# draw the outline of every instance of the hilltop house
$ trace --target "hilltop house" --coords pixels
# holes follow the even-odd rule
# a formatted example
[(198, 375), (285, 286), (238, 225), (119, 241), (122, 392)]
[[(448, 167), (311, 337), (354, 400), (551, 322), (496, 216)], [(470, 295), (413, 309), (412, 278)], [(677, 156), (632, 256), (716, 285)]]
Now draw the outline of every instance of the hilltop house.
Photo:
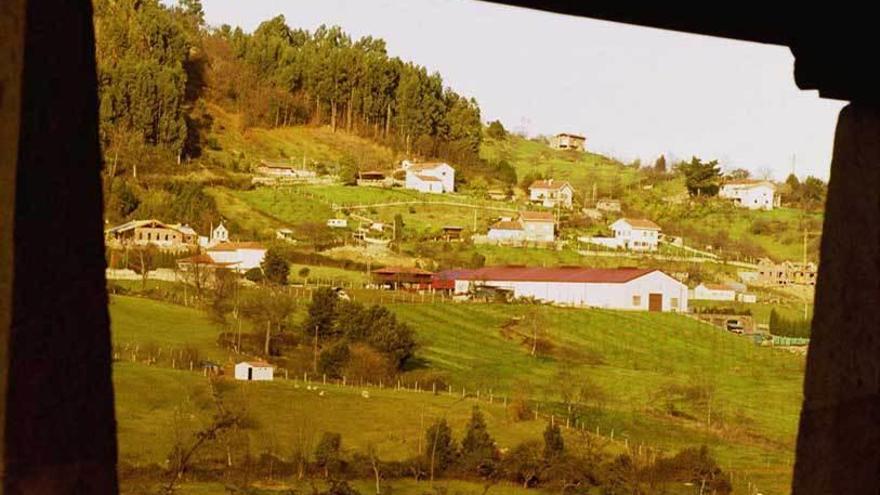
[(557, 181), (550, 179), (548, 180), (538, 180), (532, 183), (529, 187), (529, 198), (531, 202), (540, 204), (546, 207), (552, 208), (558, 206), (571, 209), (573, 200), (574, 188), (566, 181)]
[(614, 237), (582, 237), (578, 239), (582, 242), (596, 244), (615, 249), (625, 249), (633, 251), (657, 251), (661, 232), (661, 228), (652, 221), (645, 219), (622, 218), (609, 225)]
[(723, 183), (719, 191), (719, 197), (733, 200), (735, 206), (751, 209), (756, 209), (771, 210), (780, 205), (780, 198), (776, 193), (776, 187), (771, 181), (765, 180), (757, 180), (745, 179), (743, 180), (733, 180)]
[(586, 138), (583, 136), (566, 133), (560, 133), (550, 138), (549, 143), (551, 148), (559, 150), (570, 150), (585, 151), (585, 144)]
[(115, 248), (130, 246), (137, 246), (156, 245), (160, 250), (173, 251), (184, 251), (197, 248), (199, 237), (195, 230), (186, 225), (165, 223), (154, 219), (149, 220), (138, 220), (130, 221), (106, 230), (105, 235), (105, 240), (108, 246)]
[(404, 188), (412, 189), (428, 193), (441, 193), (454, 192), (455, 184), (455, 169), (448, 164), (443, 162), (415, 163), (405, 160), (402, 163), (405, 174)]
[(506, 291), (514, 298), (534, 298), (544, 302), (572, 306), (629, 310), (686, 312), (688, 307), (688, 287), (661, 270), (628, 268), (600, 269), (576, 267), (565, 268), (517, 267), (487, 267), (481, 269), (446, 272), (437, 277), (442, 280), (454, 279), (454, 292), (458, 294), (473, 293), (484, 288)]
[(518, 219), (502, 218), (490, 227), (487, 237), (490, 241), (501, 243), (508, 242), (553, 242), (555, 238), (555, 220), (551, 212), (537, 212), (525, 211), (520, 213)]
[(260, 267), (267, 250), (262, 244), (254, 242), (225, 242), (207, 249), (206, 253), (214, 262), (227, 264), (230, 269), (239, 272), (245, 272), (251, 269)]
[(241, 362), (235, 365), (234, 376), (236, 380), (251, 381), (273, 381), (274, 367), (270, 364), (263, 361), (252, 361), (250, 362)]

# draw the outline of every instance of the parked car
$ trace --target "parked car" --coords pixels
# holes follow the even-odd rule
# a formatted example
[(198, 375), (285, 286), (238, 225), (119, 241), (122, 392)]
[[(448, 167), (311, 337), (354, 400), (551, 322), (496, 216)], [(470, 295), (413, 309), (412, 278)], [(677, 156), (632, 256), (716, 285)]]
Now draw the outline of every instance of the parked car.
[(728, 320), (725, 325), (727, 331), (738, 334), (744, 334), (744, 328), (741, 322), (737, 320)]

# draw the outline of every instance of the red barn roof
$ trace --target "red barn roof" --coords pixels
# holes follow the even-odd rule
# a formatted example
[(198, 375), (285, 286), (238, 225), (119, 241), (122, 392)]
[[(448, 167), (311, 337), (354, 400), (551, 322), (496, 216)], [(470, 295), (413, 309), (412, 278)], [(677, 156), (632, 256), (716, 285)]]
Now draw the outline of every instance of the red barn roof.
[(574, 267), (570, 268), (522, 267), (486, 267), (455, 274), (456, 280), (481, 280), (514, 281), (555, 282), (584, 283), (625, 283), (648, 274), (660, 270), (652, 269), (626, 268), (607, 269)]

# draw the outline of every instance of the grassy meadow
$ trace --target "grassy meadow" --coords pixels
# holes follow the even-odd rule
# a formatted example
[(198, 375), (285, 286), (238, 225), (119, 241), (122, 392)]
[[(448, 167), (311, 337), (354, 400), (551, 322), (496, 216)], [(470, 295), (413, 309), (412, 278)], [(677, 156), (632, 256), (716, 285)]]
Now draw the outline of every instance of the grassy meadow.
[[(578, 407), (579, 418), (586, 428), (609, 438), (613, 430), (617, 448), (642, 444), (670, 453), (686, 446), (709, 445), (724, 468), (761, 487), (764, 493), (786, 493), (801, 397), (803, 357), (752, 345), (748, 339), (735, 336), (679, 315), (568, 309), (523, 305), (427, 304), (391, 304), (393, 311), (416, 330), (421, 347), (405, 381), (436, 376), (453, 386), (453, 394), (371, 389), (369, 399), (361, 398), (361, 388), (326, 385), (324, 397), (292, 380), (232, 385), (232, 396), (247, 407), (257, 426), (250, 434), (252, 451), (276, 449), (283, 455), (304, 432), (340, 431), (346, 448), (357, 451), (374, 444), (384, 458), (399, 459), (415, 454), (427, 420), (446, 415), (457, 435), (461, 435), (472, 404), (479, 404), (486, 414), (489, 427), (501, 446), (510, 446), (526, 439), (539, 438), (544, 421), (514, 421), (503, 404), (516, 396), (527, 396), (541, 415), (565, 416), (564, 396), (588, 382), (605, 392), (601, 403)], [(188, 422), (197, 422), (211, 411), (207, 379), (197, 373), (123, 361), (114, 365), (121, 460), (138, 463), (162, 462), (173, 442), (172, 432)], [(220, 328), (195, 310), (138, 298), (115, 296), (110, 306), (115, 342), (163, 343), (198, 346), (201, 353), (225, 362), (231, 357), (214, 343)], [(669, 396), (668, 390), (700, 383), (712, 392), (707, 406)], [(536, 324), (547, 347), (533, 357), (527, 340)], [(468, 390), (468, 398), (461, 399), (461, 388)]]

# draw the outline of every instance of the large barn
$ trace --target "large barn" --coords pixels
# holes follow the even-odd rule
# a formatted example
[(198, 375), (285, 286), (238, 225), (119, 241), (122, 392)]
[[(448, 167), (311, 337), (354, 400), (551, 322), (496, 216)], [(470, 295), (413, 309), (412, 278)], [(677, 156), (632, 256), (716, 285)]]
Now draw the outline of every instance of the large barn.
[(688, 287), (660, 270), (631, 268), (606, 269), (584, 268), (500, 267), (486, 267), (479, 269), (454, 272), (454, 291), (458, 294), (473, 293), (483, 288), (491, 288), (510, 291), (514, 298), (534, 298), (541, 301), (563, 305), (628, 310), (686, 312), (688, 307)]

